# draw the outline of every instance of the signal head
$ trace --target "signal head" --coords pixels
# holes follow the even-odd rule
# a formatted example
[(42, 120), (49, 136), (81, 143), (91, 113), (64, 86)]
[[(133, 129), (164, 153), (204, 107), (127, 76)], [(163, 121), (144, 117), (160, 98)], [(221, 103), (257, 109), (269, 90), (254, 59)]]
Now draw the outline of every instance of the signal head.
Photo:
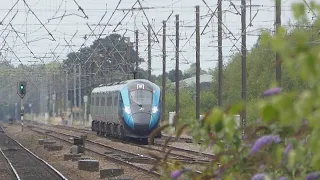
[(28, 84), (24, 81), (22, 81), (18, 83), (18, 95), (22, 98), (25, 96), (26, 92), (26, 84)]

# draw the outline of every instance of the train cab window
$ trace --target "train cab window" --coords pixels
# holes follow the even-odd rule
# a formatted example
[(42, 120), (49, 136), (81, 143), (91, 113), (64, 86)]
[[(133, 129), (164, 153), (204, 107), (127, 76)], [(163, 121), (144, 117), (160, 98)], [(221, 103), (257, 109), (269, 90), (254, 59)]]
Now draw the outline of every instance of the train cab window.
[(96, 97), (95, 100), (95, 105), (98, 106), (99, 106), (99, 97)]
[(91, 105), (94, 105), (94, 97), (91, 97)]
[(117, 106), (118, 104), (118, 94), (115, 94), (114, 99), (114, 106)]
[(101, 106), (105, 106), (105, 97), (103, 97), (99, 100), (101, 100), (101, 104), (100, 102)]
[(145, 105), (149, 105), (152, 104), (152, 99), (153, 95), (152, 91), (142, 90), (135, 90), (130, 92), (130, 102), (137, 104)]
[(110, 96), (108, 97), (107, 98), (107, 106), (111, 106), (112, 104), (112, 97)]

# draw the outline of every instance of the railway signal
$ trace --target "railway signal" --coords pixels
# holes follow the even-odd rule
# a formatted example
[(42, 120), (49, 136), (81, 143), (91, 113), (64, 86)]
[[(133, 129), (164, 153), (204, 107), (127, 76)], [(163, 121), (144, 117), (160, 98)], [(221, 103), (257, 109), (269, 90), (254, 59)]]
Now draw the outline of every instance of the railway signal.
[(23, 98), (26, 94), (26, 87), (27, 83), (24, 81), (20, 81), (22, 82), (18, 82), (18, 88), (17, 92), (20, 97)]
[(23, 81), (21, 81), (17, 83), (18, 87), (17, 85), (18, 90), (17, 88), (17, 94), (20, 96), (21, 100), (21, 126), (23, 132), (23, 124), (24, 112), (24, 108), (23, 99), (26, 94), (26, 88), (27, 82)]

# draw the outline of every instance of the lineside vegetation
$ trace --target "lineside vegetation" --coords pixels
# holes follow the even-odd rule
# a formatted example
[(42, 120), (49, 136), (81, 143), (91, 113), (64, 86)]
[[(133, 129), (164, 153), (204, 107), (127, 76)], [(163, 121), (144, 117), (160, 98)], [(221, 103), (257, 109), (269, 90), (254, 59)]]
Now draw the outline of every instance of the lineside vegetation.
[[(226, 105), (231, 103), (231, 107), (215, 107), (208, 112), (201, 123), (196, 121), (189, 116), (184, 116), (185, 111), (181, 111), (180, 120), (175, 122), (178, 129), (177, 133), (178, 137), (183, 129), (187, 129), (193, 136), (196, 141), (203, 139), (202, 146), (211, 148), (216, 157), (208, 164), (206, 170), (199, 174), (193, 170), (184, 168), (185, 165), (172, 161), (169, 166), (165, 157), (160, 161), (160, 165), (167, 173), (166, 179), (175, 179), (179, 177), (186, 176), (192, 179), (247, 179), (255, 180), (260, 179), (270, 180), (275, 179), (302, 179), (311, 180), (320, 178), (320, 125), (319, 121), (320, 115), (320, 65), (319, 61), (320, 55), (320, 46), (316, 43), (319, 39), (318, 30), (320, 23), (319, 18), (312, 23), (307, 22), (307, 8), (304, 3), (296, 3), (291, 6), (296, 19), (300, 26), (292, 29), (280, 28), (278, 35), (272, 35), (268, 32), (263, 32), (258, 42), (248, 55), (248, 96), (247, 109), (251, 123), (245, 128), (245, 136), (242, 138), (242, 132), (237, 127), (232, 115), (240, 113), (244, 107), (244, 103), (240, 102), (240, 62), (238, 54), (233, 58), (224, 70), (224, 100)], [(275, 51), (280, 53), (283, 69), (282, 87), (278, 87), (274, 84), (275, 78)], [(311, 8), (315, 11), (320, 12), (320, 5), (311, 2)], [(213, 131), (214, 136), (207, 136)], [(182, 104), (187, 100), (182, 99)]]

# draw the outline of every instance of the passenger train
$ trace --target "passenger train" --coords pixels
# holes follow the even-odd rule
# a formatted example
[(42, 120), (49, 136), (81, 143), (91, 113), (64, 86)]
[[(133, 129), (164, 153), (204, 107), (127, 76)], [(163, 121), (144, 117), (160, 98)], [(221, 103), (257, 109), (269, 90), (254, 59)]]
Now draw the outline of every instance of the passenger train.
[[(112, 136), (121, 139), (129, 138), (148, 139), (153, 130), (154, 130), (159, 126), (161, 111), (161, 100), (160, 89), (156, 84), (144, 79), (135, 79), (102, 85), (93, 89), (91, 94), (90, 113), (93, 120), (92, 122), (91, 129), (101, 135), (108, 136)], [(157, 137), (161, 136), (160, 133)]]

